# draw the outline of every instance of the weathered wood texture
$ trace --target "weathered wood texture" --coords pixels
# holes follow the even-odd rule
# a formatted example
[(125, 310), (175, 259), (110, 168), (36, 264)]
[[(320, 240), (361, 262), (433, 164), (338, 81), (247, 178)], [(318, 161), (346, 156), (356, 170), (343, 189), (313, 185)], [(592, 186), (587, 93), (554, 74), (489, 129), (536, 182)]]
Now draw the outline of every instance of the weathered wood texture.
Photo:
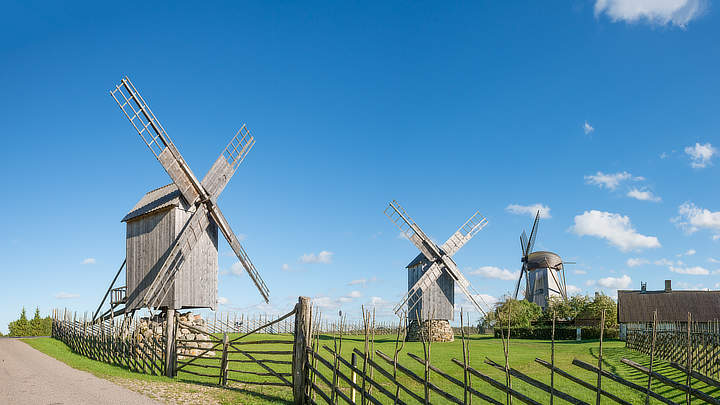
[[(169, 203), (159, 204), (155, 200), (147, 202), (141, 201), (133, 212), (138, 212), (143, 206), (152, 205), (161, 207), (138, 216), (126, 217), (127, 225), (126, 247), (127, 263), (126, 274), (127, 284), (127, 309), (132, 310), (143, 307), (142, 298), (160, 270), (174, 242), (196, 208), (190, 207), (179, 197), (169, 197), (167, 193), (156, 198), (170, 200)], [(217, 304), (218, 228), (211, 220), (208, 227), (185, 260), (180, 271), (176, 273), (174, 281), (167, 287), (168, 292), (158, 306), (175, 309), (205, 307), (215, 309)], [(172, 190), (173, 186), (164, 187)]]
[[(411, 297), (409, 301), (409, 308), (412, 308), (411, 313), (408, 314), (408, 318), (413, 321), (417, 320), (416, 310), (422, 320), (437, 319), (454, 320), (454, 280), (447, 272), (443, 272), (441, 276), (436, 280), (430, 288)], [(430, 265), (426, 259), (408, 269), (408, 289), (412, 288), (419, 279), (427, 271)]]

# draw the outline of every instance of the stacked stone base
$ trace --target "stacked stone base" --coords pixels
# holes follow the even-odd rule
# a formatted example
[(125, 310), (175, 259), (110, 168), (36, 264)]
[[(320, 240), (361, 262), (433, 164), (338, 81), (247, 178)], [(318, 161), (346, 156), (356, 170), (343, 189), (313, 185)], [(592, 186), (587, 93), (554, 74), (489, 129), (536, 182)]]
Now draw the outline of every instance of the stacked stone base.
[(450, 342), (454, 341), (454, 332), (448, 320), (429, 320), (423, 321), (421, 326), (416, 319), (415, 321), (409, 321), (406, 341), (416, 342), (421, 341), (428, 341), (428, 331), (429, 333), (429, 341), (434, 342)]
[[(200, 315), (194, 315), (190, 312), (179, 314), (178, 319), (181, 323), (177, 325), (177, 354), (179, 359), (184, 359), (188, 356), (198, 356), (207, 349), (213, 348), (213, 344), (207, 330), (205, 322)], [(165, 341), (166, 318), (163, 314), (149, 318), (145, 317), (141, 318), (137, 326), (138, 330), (138, 340), (141, 347), (145, 347), (145, 342), (150, 342), (154, 339), (161, 342)], [(202, 357), (215, 357), (216, 352), (211, 350), (204, 353)], [(189, 325), (195, 329), (189, 329), (183, 325)]]

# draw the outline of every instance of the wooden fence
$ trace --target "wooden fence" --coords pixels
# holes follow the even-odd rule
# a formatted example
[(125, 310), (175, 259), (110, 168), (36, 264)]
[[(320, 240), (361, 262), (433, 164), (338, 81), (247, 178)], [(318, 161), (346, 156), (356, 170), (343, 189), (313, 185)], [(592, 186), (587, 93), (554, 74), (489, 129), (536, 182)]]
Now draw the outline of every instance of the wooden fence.
[(159, 375), (165, 374), (166, 354), (165, 345), (166, 339), (154, 337), (148, 338), (139, 334), (139, 330), (136, 326), (137, 320), (132, 318), (122, 319), (110, 319), (100, 323), (93, 323), (86, 317), (78, 318), (76, 314), (72, 314), (68, 311), (57, 311), (53, 311), (52, 336), (68, 345), (73, 351), (89, 358), (129, 369), (136, 372)]
[[(712, 404), (720, 404), (718, 399), (693, 387), (693, 379), (699, 380), (716, 389), (720, 389), (720, 382), (681, 367), (687, 378), (685, 385), (653, 371), (654, 359), (652, 355), (649, 369), (624, 357), (621, 362), (648, 377), (646, 386), (639, 385), (603, 368), (604, 314), (603, 310), (597, 354), (597, 365), (574, 359), (573, 366), (593, 373), (597, 378), (592, 382), (575, 376), (571, 371), (558, 368), (555, 364), (554, 324), (552, 333), (550, 360), (536, 358), (535, 362), (546, 368), (550, 374), (550, 385), (509, 366), (510, 347), (507, 334), (502, 334), (504, 359), (498, 361), (485, 357), (483, 363), (506, 374), (504, 381), (493, 378), (470, 365), (470, 344), (461, 328), (462, 345), (457, 357), (450, 359), (453, 365), (462, 370), (462, 378), (452, 376), (459, 373), (441, 369), (429, 362), (432, 342), (423, 342), (423, 357), (408, 352), (402, 355), (405, 337), (398, 333), (394, 351), (388, 354), (374, 348), (374, 336), (368, 312), (365, 317), (365, 350), (354, 348), (349, 356), (342, 354), (343, 331), (341, 326), (330, 344), (321, 343), (318, 333), (313, 332), (314, 339), (308, 349), (308, 369), (306, 385), (306, 399), (307, 403), (346, 404), (421, 404), (440, 403), (471, 404), (474, 399), (497, 405), (512, 404), (513, 400), (526, 404), (537, 405), (559, 401), (574, 404), (600, 404), (602, 400), (624, 405), (632, 404), (620, 393), (614, 393), (602, 382), (610, 380), (645, 397), (646, 405), (650, 400), (671, 405), (677, 403), (662, 395), (670, 389), (676, 389), (686, 393), (686, 404), (696, 401)], [(563, 378), (594, 393), (595, 401), (588, 402), (555, 388), (556, 378)], [(527, 384), (543, 392), (542, 397), (532, 397), (518, 390), (520, 384)], [(423, 365), (423, 372), (414, 372), (406, 363)], [(490, 394), (490, 390), (497, 390), (506, 398), (499, 400)], [(462, 397), (449, 391), (452, 386), (462, 389)], [(651, 381), (661, 384), (661, 389), (651, 390)], [(412, 380), (415, 390), (400, 380)], [(483, 356), (473, 353), (474, 360)]]
[(650, 356), (653, 349), (653, 332), (655, 332), (654, 357), (667, 361), (678, 368), (686, 369), (689, 357), (692, 370), (696, 373), (716, 379), (720, 378), (720, 325), (717, 321), (700, 323), (692, 322), (658, 322), (628, 327), (626, 338), (626, 347)]

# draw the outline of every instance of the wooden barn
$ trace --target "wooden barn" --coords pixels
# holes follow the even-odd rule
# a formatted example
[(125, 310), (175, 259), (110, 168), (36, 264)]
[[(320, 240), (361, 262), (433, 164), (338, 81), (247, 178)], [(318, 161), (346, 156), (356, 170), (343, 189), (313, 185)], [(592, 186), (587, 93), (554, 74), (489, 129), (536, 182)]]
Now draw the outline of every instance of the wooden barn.
[[(454, 320), (454, 280), (447, 272), (443, 272), (441, 276), (434, 282), (430, 288), (422, 292), (411, 297), (409, 303), (409, 308), (414, 308), (412, 312), (408, 314), (409, 321), (416, 321), (418, 314), (421, 321), (441, 319), (444, 320)], [(421, 253), (406, 266), (408, 273), (408, 289), (412, 288), (420, 278), (427, 270), (431, 264), (422, 253)]]
[[(126, 272), (127, 298), (126, 303), (128, 311), (143, 307), (141, 300), (146, 290), (159, 271), (175, 240), (196, 208), (189, 205), (182, 196), (175, 183), (147, 192), (122, 220), (127, 225), (126, 242), (127, 267)], [(209, 225), (192, 250), (165, 296), (159, 307), (175, 309), (208, 307), (215, 310), (217, 303), (218, 263), (218, 227), (213, 221), (209, 221)]]
[(653, 322), (653, 312), (657, 309), (658, 317), (658, 322), (667, 323), (687, 324), (688, 312), (692, 314), (692, 321), (698, 323), (701, 328), (705, 324), (710, 324), (720, 319), (720, 291), (690, 290), (672, 290), (671, 280), (665, 280), (665, 288), (662, 290), (648, 291), (643, 283), (640, 290), (618, 290), (618, 322), (620, 330), (620, 338), (624, 340), (628, 329), (641, 329)]

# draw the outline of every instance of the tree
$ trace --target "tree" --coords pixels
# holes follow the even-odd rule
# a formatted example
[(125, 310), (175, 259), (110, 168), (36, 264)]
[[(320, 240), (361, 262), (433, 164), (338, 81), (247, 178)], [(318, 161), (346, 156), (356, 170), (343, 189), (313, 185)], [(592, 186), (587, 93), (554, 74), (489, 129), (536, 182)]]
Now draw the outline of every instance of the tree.
[(496, 326), (506, 327), (509, 318), (511, 327), (527, 327), (531, 326), (531, 323), (539, 319), (542, 315), (542, 310), (538, 305), (525, 300), (516, 300), (508, 297), (506, 300), (497, 304), (494, 312), (495, 312)]
[(20, 318), (16, 321), (11, 322), (8, 326), (9, 332), (9, 336), (28, 336), (31, 334), (29, 328), (29, 323), (26, 316), (26, 311), (23, 306), (21, 313)]
[(582, 319), (601, 319), (602, 310), (605, 309), (605, 327), (612, 328), (618, 327), (617, 318), (617, 304), (612, 298), (602, 293), (596, 293), (594, 299), (587, 306), (585, 310), (581, 314)]
[(584, 312), (590, 304), (591, 300), (588, 296), (578, 294), (571, 297), (566, 301), (558, 296), (551, 296), (548, 305), (548, 309), (543, 314), (543, 319), (547, 321), (552, 321), (553, 310), (558, 320), (572, 321), (580, 314)]

